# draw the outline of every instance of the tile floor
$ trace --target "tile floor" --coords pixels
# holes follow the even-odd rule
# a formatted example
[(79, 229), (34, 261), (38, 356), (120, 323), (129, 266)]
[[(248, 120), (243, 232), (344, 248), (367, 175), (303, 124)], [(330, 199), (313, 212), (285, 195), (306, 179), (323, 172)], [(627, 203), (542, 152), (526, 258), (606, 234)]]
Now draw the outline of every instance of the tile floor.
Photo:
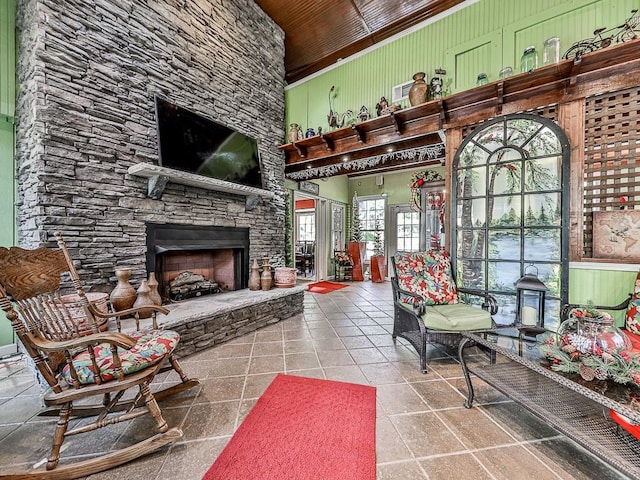
[[(419, 373), (417, 355), (403, 340), (394, 345), (391, 338), (392, 320), (391, 288), (389, 283), (359, 282), (329, 294), (306, 294), (304, 314), (182, 360), (183, 367), (191, 375), (201, 378), (202, 386), (160, 403), (169, 425), (180, 425), (185, 435), (179, 443), (120, 467), (89, 477), (94, 479), (200, 479), (277, 372), (374, 385), (377, 389), (377, 476), (379, 480), (447, 479), (615, 479), (624, 478), (572, 442), (530, 415), (488, 386), (478, 387), (478, 405), (471, 409), (463, 408), (464, 382), (454, 352), (430, 346), (429, 374)], [(46, 457), (55, 419), (35, 416), (40, 407), (39, 390), (19, 358), (0, 361), (0, 473), (33, 465)], [(143, 432), (146, 420), (139, 419), (132, 425), (119, 424), (80, 440), (73, 438), (65, 442), (64, 456), (88, 456), (129, 443)], [(159, 381), (172, 382), (176, 379), (164, 377)]]

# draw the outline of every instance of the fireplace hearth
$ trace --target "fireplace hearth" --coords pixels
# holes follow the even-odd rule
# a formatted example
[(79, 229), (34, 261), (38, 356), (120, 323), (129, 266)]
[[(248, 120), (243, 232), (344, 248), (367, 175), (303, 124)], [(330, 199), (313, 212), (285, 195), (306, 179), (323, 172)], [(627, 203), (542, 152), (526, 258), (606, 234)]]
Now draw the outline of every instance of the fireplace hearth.
[(159, 224), (147, 223), (147, 249), (146, 262), (148, 271), (155, 271), (159, 284), (159, 289), (165, 300), (175, 300), (189, 297), (181, 295), (173, 298), (168, 294), (170, 282), (175, 281), (176, 277), (187, 272), (201, 276), (209, 282), (217, 284), (216, 288), (210, 291), (231, 291), (247, 288), (249, 268), (249, 228), (186, 225), (174, 224)]

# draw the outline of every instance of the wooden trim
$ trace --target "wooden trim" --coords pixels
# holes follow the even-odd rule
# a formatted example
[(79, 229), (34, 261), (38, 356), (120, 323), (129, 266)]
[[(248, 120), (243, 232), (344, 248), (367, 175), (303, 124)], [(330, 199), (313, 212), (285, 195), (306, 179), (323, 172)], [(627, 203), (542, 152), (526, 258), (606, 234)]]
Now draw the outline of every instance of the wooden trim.
[(446, 137), (445, 143), (446, 147), (445, 162), (445, 201), (450, 206), (444, 209), (445, 213), (444, 223), (445, 227), (445, 249), (450, 252), (451, 244), (452, 225), (450, 225), (451, 213), (451, 209), (455, 207), (451, 205), (453, 177), (453, 160), (458, 149), (463, 140), (462, 128), (447, 129), (445, 133)]
[(583, 256), (583, 240), (582, 236), (584, 207), (583, 202), (584, 155), (585, 141), (585, 101), (581, 99), (558, 105), (558, 124), (568, 136), (571, 149), (570, 160), (570, 194), (569, 255), (570, 261), (580, 261)]

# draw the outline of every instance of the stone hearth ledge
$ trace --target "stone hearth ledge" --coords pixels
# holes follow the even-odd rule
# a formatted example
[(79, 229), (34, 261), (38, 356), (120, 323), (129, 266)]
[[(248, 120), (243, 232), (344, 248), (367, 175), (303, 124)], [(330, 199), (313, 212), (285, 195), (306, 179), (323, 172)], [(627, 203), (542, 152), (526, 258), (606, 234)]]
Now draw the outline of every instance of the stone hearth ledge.
[(198, 297), (167, 305), (166, 306), (171, 312), (167, 315), (158, 315), (159, 327), (177, 331), (182, 336), (176, 352), (178, 356), (183, 357), (228, 341), (265, 326), (279, 322), (303, 312), (304, 292), (307, 288), (306, 284), (287, 288), (274, 288), (268, 291), (253, 291), (246, 289)]

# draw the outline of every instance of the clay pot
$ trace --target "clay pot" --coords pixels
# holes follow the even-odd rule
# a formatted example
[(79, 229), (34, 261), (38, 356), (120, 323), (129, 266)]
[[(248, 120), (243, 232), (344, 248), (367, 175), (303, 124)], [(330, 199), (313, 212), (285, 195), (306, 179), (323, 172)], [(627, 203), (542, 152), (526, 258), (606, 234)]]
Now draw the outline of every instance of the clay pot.
[(136, 291), (129, 282), (130, 277), (132, 272), (130, 268), (116, 268), (115, 273), (118, 283), (110, 295), (110, 301), (112, 306), (116, 312), (131, 308), (136, 300)]
[(418, 105), (426, 102), (428, 97), (428, 86), (425, 80), (425, 72), (418, 72), (413, 75), (414, 82), (409, 91), (409, 101), (412, 106)]
[(297, 269), (290, 267), (276, 267), (275, 270), (274, 283), (276, 287), (281, 288), (290, 288), (296, 285), (296, 273)]
[(259, 270), (259, 266), (256, 259), (254, 257), (253, 263), (248, 281), (248, 286), (249, 290), (254, 291), (260, 290), (261, 286), (261, 278)]
[(162, 305), (162, 298), (158, 290), (158, 286), (159, 284), (155, 276), (155, 272), (151, 272), (148, 279), (147, 283), (150, 289), (150, 297), (155, 305), (160, 306)]
[[(147, 280), (143, 280), (137, 292), (137, 297), (133, 305), (133, 308), (138, 308), (142, 307), (153, 306), (154, 303), (150, 295), (150, 289)], [(147, 309), (143, 308), (137, 313), (139, 318), (143, 319), (151, 317), (153, 313), (153, 309)]]

